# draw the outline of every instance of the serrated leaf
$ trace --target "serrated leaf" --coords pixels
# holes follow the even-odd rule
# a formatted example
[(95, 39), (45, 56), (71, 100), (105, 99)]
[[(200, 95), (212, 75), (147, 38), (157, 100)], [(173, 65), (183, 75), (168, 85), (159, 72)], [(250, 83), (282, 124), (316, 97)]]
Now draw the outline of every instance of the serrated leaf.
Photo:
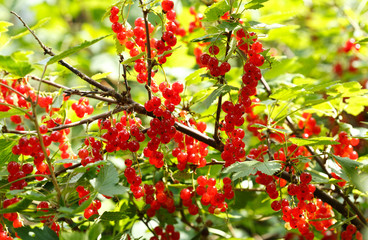
[(105, 212), (101, 215), (100, 219), (104, 221), (115, 221), (120, 220), (126, 218), (128, 218), (127, 214), (123, 212)]
[(259, 29), (268, 30), (280, 28), (286, 26), (284, 25), (275, 23), (273, 24), (267, 24), (259, 22), (253, 21), (249, 22), (249, 23), (252, 27), (254, 29)]
[(5, 139), (0, 139), (0, 150), (1, 148), (0, 155), (0, 168), (5, 164), (8, 162), (13, 161), (17, 161), (18, 157), (18, 155), (14, 155), (12, 152), (12, 147), (17, 144), (17, 141), (13, 139), (10, 141), (9, 141)]
[(41, 239), (54, 240), (58, 240), (59, 238), (55, 232), (49, 228), (45, 226), (42, 228), (26, 226), (24, 227), (16, 228), (14, 229), (21, 239), (26, 240), (37, 240)]
[(25, 115), (25, 112), (24, 112), (20, 110), (15, 108), (12, 108), (10, 109), (6, 112), (1, 112), (0, 115), (0, 119), (3, 118), (8, 118), (14, 115), (22, 116)]
[[(44, 18), (38, 21), (35, 25), (30, 28), (32, 30), (34, 30), (40, 27), (41, 27), (47, 23), (51, 18), (49, 17), (45, 18)], [(11, 39), (18, 39), (30, 33), (30, 32), (28, 29), (16, 35), (11, 37)]]
[(233, 30), (238, 26), (239, 26), (241, 25), (237, 22), (229, 22), (226, 21), (222, 22), (216, 27), (224, 31), (228, 32)]
[(327, 137), (319, 137), (315, 138), (311, 138), (307, 139), (301, 138), (290, 138), (289, 140), (293, 143), (299, 146), (307, 146), (326, 145), (335, 145), (340, 144), (340, 142), (334, 141), (333, 138)]
[(23, 61), (17, 61), (11, 57), (9, 56), (4, 56), (0, 55), (0, 69), (3, 69), (19, 77), (23, 77), (33, 71), (33, 69), (31, 65), (27, 62)]
[(128, 64), (134, 62), (139, 59), (146, 54), (144, 53), (146, 52), (142, 52), (137, 55), (126, 60), (121, 63), (123, 64)]
[(124, 50), (125, 49), (125, 45), (122, 45), (119, 40), (115, 37), (114, 40), (115, 38), (115, 46), (116, 52), (117, 54), (121, 54)]
[(279, 163), (270, 161), (266, 162), (260, 162), (255, 160), (253, 161), (237, 162), (233, 164), (226, 169), (225, 168), (224, 173), (235, 173), (232, 177), (233, 181), (234, 180), (254, 174), (258, 171), (260, 171), (268, 175), (272, 175), (276, 172), (280, 170), (281, 166), (281, 164)]
[(187, 86), (191, 85), (192, 84), (200, 83), (202, 78), (201, 75), (207, 72), (208, 71), (204, 68), (201, 68), (199, 69), (194, 72), (190, 74), (185, 78), (185, 82)]
[(13, 26), (13, 24), (9, 22), (5, 21), (0, 21), (0, 33), (3, 32), (4, 32), (8, 31), (8, 27)]
[(179, 46), (174, 48), (170, 50), (165, 51), (161, 54), (157, 56), (161, 57), (159, 56), (164, 56), (174, 52), (175, 51), (181, 47), (181, 45)]
[(113, 197), (112, 196), (120, 194), (124, 194), (127, 190), (127, 188), (120, 185), (118, 185), (119, 180), (118, 173), (116, 169), (112, 164), (108, 164), (101, 168), (96, 180), (95, 187), (96, 191), (104, 195)]
[(32, 202), (32, 200), (28, 199), (23, 199), (17, 203), (13, 204), (8, 207), (4, 209), (0, 209), (0, 214), (6, 213), (19, 212), (20, 212), (28, 208), (28, 207)]
[(215, 34), (209, 34), (196, 38), (192, 39), (191, 42), (212, 42), (220, 40), (221, 38), (218, 33), (213, 33)]
[(238, 88), (227, 85), (221, 85), (216, 89), (202, 102), (195, 105), (194, 108), (198, 113), (200, 113), (209, 108), (216, 99), (220, 96), (222, 96), (229, 92), (233, 89), (237, 89)]
[(327, 89), (326, 93), (329, 95), (335, 96), (336, 95), (341, 94), (341, 97), (354, 97), (362, 95), (368, 93), (368, 90), (366, 89), (362, 89), (362, 85), (358, 82), (354, 82), (356, 81), (352, 82), (348, 82), (336, 84)]
[(89, 228), (87, 234), (88, 232), (88, 240), (97, 240), (99, 236), (100, 236), (103, 231), (103, 225), (100, 223), (96, 223), (98, 224), (94, 224), (90, 227)]
[(360, 43), (358, 44), (363, 43), (368, 43), (368, 37), (361, 39), (355, 42), (358, 43)]
[(87, 166), (83, 166), (76, 168), (72, 170), (69, 171), (72, 171), (74, 173), (83, 173), (87, 171), (88, 169), (99, 166), (99, 165), (103, 165), (106, 164), (106, 161), (100, 161), (92, 163), (85, 165)]
[(247, 9), (251, 9), (255, 10), (263, 7), (265, 5), (261, 4), (268, 1), (269, 0), (252, 0), (252, 1), (246, 4), (245, 4), (244, 8)]
[(59, 61), (66, 57), (67, 57), (79, 51), (80, 50), (90, 46), (111, 35), (111, 34), (98, 38), (91, 41), (86, 41), (79, 45), (71, 48), (59, 54), (52, 57), (47, 63), (49, 65)]
[(297, 97), (298, 97), (298, 95), (302, 93), (305, 94), (309, 94), (313, 92), (309, 91), (306, 90), (304, 84), (303, 86), (287, 87), (283, 87), (278, 89), (272, 94), (270, 96), (271, 99), (280, 100), (291, 100)]
[(202, 21), (216, 21), (228, 11), (230, 10), (230, 7), (227, 0), (221, 0), (216, 3), (213, 4), (205, 10), (204, 15), (204, 19), (203, 17)]
[(99, 80), (105, 78), (109, 75), (111, 74), (111, 72), (107, 72), (105, 73), (99, 73), (92, 76), (91, 78), (96, 81), (97, 80)]
[[(358, 172), (357, 168), (362, 165), (364, 165), (361, 163), (356, 161), (349, 158), (337, 156), (332, 154), (332, 157), (339, 163), (342, 168), (343, 172), (347, 175), (351, 182), (355, 176), (356, 176)], [(349, 179), (344, 179), (347, 180)]]

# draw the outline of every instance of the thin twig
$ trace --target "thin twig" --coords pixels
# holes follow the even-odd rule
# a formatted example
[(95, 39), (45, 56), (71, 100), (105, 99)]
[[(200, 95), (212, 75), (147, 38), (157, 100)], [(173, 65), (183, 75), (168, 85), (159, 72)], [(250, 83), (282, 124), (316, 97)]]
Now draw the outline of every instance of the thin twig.
[(152, 93), (150, 88), (151, 86), (151, 73), (153, 65), (152, 63), (151, 54), (150, 38), (149, 34), (148, 16), (149, 11), (146, 9), (144, 9), (143, 2), (144, 1), (140, 0), (141, 7), (143, 12), (143, 18), (145, 23), (146, 41), (146, 48), (147, 58), (146, 56), (147, 62), (147, 76), (148, 76), (146, 88), (148, 92), (148, 99), (150, 100), (152, 97)]
[[(216, 114), (216, 119), (215, 124), (214, 135), (213, 136), (216, 142), (220, 142), (219, 133), (218, 134), (220, 123), (220, 119), (222, 103), (222, 95), (220, 95), (218, 99), (217, 109)], [(225, 57), (229, 54), (232, 31), (231, 30), (228, 34), (227, 32), (227, 41), (226, 48)], [(219, 80), (220, 80), (220, 84), (224, 84), (225, 78), (225, 76), (221, 76)]]
[(77, 95), (91, 98), (99, 100), (104, 102), (113, 103), (117, 103), (117, 101), (113, 99), (103, 97), (95, 95), (96, 94), (103, 95), (106, 93), (104, 92), (97, 92), (85, 91), (81, 91), (77, 89), (73, 89), (54, 82), (42, 79), (35, 76), (30, 76), (28, 77), (36, 81), (40, 81), (49, 85), (60, 89), (64, 89), (64, 92), (70, 95)]
[[(367, 222), (363, 214), (349, 198), (349, 197), (344, 194), (339, 188), (337, 184), (334, 184), (335, 188), (335, 192), (344, 199), (345, 202), (351, 207), (354, 212), (359, 218), (360, 219), (354, 220), (360, 222), (359, 224), (357, 223), (360, 227), (360, 230), (363, 226), (367, 226)], [(331, 179), (333, 177), (332, 176), (328, 171), (325, 166), (321, 157), (316, 154), (312, 147), (306, 145), (306, 149), (311, 153), (313, 157), (321, 168), (322, 168), (323, 172), (327, 174)], [(299, 137), (300, 137), (297, 133), (296, 128), (291, 119), (288, 115), (286, 119), (288, 125), (293, 132)], [(269, 96), (272, 94), (270, 87), (264, 79), (261, 79), (261, 82), (265, 88)], [(342, 206), (337, 206), (337, 208), (333, 207), (346, 217), (346, 213), (342, 212), (342, 209), (347, 210)], [(316, 188), (317, 195), (318, 194), (319, 196), (326, 197), (319, 192), (325, 193), (324, 192), (318, 189), (318, 192)], [(316, 194), (315, 195), (318, 197)]]
[[(88, 76), (72, 66), (68, 63), (63, 60), (58, 61), (58, 63), (68, 69), (76, 75), (88, 83), (107, 93), (111, 96), (115, 98), (119, 101), (123, 101), (123, 100), (122, 96), (113, 89), (105, 86), (89, 77)], [(30, 29), (30, 28), (18, 14), (13, 11), (10, 12), (17, 17), (23, 24), (33, 36), (39, 44), (42, 49), (43, 49), (45, 54), (47, 54), (51, 56), (55, 56), (55, 55), (50, 48), (43, 44), (42, 42), (34, 32), (34, 31)]]

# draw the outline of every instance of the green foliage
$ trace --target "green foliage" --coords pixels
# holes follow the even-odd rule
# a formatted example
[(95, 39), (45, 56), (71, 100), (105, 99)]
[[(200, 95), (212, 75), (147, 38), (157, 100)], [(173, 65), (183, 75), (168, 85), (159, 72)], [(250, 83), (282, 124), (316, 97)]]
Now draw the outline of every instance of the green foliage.
[(0, 167), (4, 166), (7, 163), (11, 161), (16, 161), (18, 158), (18, 156), (13, 154), (12, 152), (12, 148), (16, 143), (16, 139), (0, 139), (0, 150), (1, 148), (0, 155)]
[(219, 85), (219, 87), (213, 91), (211, 93), (203, 102), (197, 103), (197, 104), (193, 106), (193, 108), (196, 112), (200, 113), (209, 108), (216, 99), (220, 96), (222, 96), (228, 93), (232, 90), (238, 90), (238, 88), (228, 85)]
[(81, 44), (77, 46), (71, 48), (65, 51), (50, 58), (47, 62), (48, 65), (50, 65), (63, 59), (81, 50), (94, 44), (111, 35), (106, 35), (102, 37), (100, 37), (91, 41), (85, 41)]
[(279, 171), (281, 167), (280, 163), (274, 162), (272, 161), (262, 162), (254, 160), (250, 160), (252, 161), (239, 162), (235, 163), (229, 167), (224, 170), (223, 173), (234, 173), (231, 178), (234, 180), (252, 175), (259, 171), (268, 175), (272, 175), (278, 171)]
[(0, 68), (1, 68), (7, 71), (12, 74), (16, 77), (23, 77), (33, 71), (33, 67), (26, 61), (20, 61), (11, 57), (12, 56), (1, 56), (0, 54)]
[(314, 138), (310, 138), (306, 139), (300, 138), (290, 138), (289, 140), (293, 143), (299, 146), (312, 146), (329, 145), (333, 145), (340, 144), (340, 142), (334, 141), (333, 138), (327, 137), (318, 137)]
[(122, 194), (126, 192), (127, 188), (120, 185), (117, 183), (119, 182), (118, 173), (113, 165), (109, 164), (108, 164), (101, 168), (96, 180), (95, 185), (95, 187), (96, 191), (107, 196), (112, 196)]
[(47, 227), (40, 228), (36, 227), (24, 226), (26, 227), (16, 228), (17, 235), (18, 234), (22, 239), (27, 240), (35, 240), (42, 239), (55, 240), (59, 239), (59, 238), (54, 231)]

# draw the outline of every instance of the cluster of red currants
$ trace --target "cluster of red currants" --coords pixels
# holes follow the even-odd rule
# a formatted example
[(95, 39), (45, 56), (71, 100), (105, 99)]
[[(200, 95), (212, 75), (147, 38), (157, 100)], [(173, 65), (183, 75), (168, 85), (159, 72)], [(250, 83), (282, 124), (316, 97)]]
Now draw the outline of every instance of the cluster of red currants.
[(133, 119), (124, 112), (124, 115), (120, 118), (120, 122), (116, 122), (116, 119), (113, 119), (114, 126), (109, 119), (107, 119), (98, 123), (101, 130), (107, 130), (107, 132), (103, 133), (101, 137), (104, 139), (104, 143), (106, 144), (105, 149), (108, 152), (112, 152), (120, 150), (124, 151), (128, 150), (132, 152), (137, 152), (140, 147), (139, 143), (145, 141), (145, 135), (140, 131), (139, 126), (141, 126), (141, 120), (138, 118)]
[(203, 19), (203, 15), (202, 13), (198, 13), (196, 12), (194, 7), (190, 7), (189, 11), (191, 12), (189, 13), (195, 17), (194, 21), (191, 21), (189, 24), (189, 30), (188, 28), (189, 33), (191, 33), (195, 31), (197, 29), (203, 28), (203, 25), (201, 21)]
[(353, 224), (349, 224), (346, 228), (346, 230), (341, 232), (341, 240), (352, 240), (353, 238), (354, 233), (355, 235), (355, 239), (358, 240), (363, 240), (363, 237), (360, 231), (357, 231), (357, 229), (355, 225)]
[(9, 234), (6, 230), (6, 228), (5, 230), (3, 226), (0, 222), (0, 240), (13, 240), (13, 238), (9, 235), (7, 234)]
[(74, 110), (77, 116), (77, 117), (82, 118), (86, 115), (84, 114), (90, 115), (93, 113), (94, 109), (92, 105), (89, 105), (89, 101), (88, 98), (83, 97), (78, 100), (78, 103), (74, 102), (71, 106), (72, 110)]
[(145, 202), (150, 205), (146, 212), (147, 216), (150, 218), (155, 216), (157, 211), (162, 207), (166, 209), (170, 213), (174, 213), (176, 209), (175, 204), (173, 197), (173, 193), (168, 189), (165, 190), (165, 186), (164, 182), (160, 181), (158, 181), (154, 186), (146, 184), (144, 186), (145, 194)]
[[(30, 108), (30, 103), (23, 97), (30, 98), (33, 102), (37, 102), (40, 107), (45, 108), (46, 112), (49, 112), (51, 108), (50, 107), (53, 102), (53, 97), (49, 95), (44, 96), (36, 94), (33, 88), (28, 83), (28, 78), (22, 78), (20, 79), (13, 79), (11, 84), (9, 85), (7, 80), (3, 79), (0, 79), (1, 86), (0, 87), (1, 92), (0, 97), (0, 112), (6, 112), (11, 108), (3, 104), (7, 104), (26, 109)], [(15, 90), (8, 89), (10, 88)], [(21, 130), (23, 129), (18, 129)]]
[(133, 163), (131, 159), (126, 159), (125, 162), (126, 167), (124, 171), (124, 176), (126, 177), (127, 181), (130, 185), (130, 188), (133, 194), (134, 198), (139, 199), (145, 195), (145, 192), (142, 186), (140, 186), (142, 182), (142, 181), (141, 177), (137, 175), (135, 170), (132, 166), (132, 162)]
[(223, 193), (218, 191), (216, 187), (216, 179), (212, 178), (207, 179), (205, 176), (199, 176), (197, 179), (198, 186), (196, 187), (196, 191), (197, 195), (201, 196), (201, 204), (204, 206), (210, 205), (208, 209), (209, 213), (214, 214), (218, 214), (221, 212), (226, 212), (228, 205), (225, 201), (226, 198), (230, 200), (234, 198), (235, 194), (232, 188), (232, 182), (230, 178), (226, 177), (223, 180), (223, 187), (222, 189)]
[(31, 174), (33, 171), (33, 167), (30, 163), (26, 163), (21, 166), (18, 162), (12, 161), (8, 163), (7, 168), (7, 169), (9, 173), (8, 178), (8, 182), (11, 183), (10, 190), (21, 189), (22, 189), (27, 186), (27, 181), (23, 178), (27, 175)]
[[(98, 215), (98, 209), (102, 208), (101, 207), (101, 203), (100, 200), (96, 199), (84, 210), (84, 217), (87, 219), (94, 215)], [(80, 199), (78, 202), (79, 205), (86, 201), (90, 198), (90, 191), (84, 188), (84, 187), (80, 185), (76, 187), (76, 190)]]
[[(45, 214), (44, 216), (40, 216), (41, 220), (42, 218), (41, 222), (48, 226), (51, 225), (51, 229), (56, 232), (57, 236), (58, 234), (59, 236), (60, 226), (55, 220), (55, 215), (47, 215)], [(41, 211), (45, 213), (48, 213), (50, 208), (49, 203), (45, 201), (42, 201), (38, 203), (37, 207), (37, 211)]]
[(175, 240), (179, 240), (180, 238), (180, 233), (176, 231), (175, 232), (175, 227), (172, 225), (167, 225), (164, 230), (162, 227), (158, 226), (154, 228), (154, 231), (157, 236), (154, 236), (149, 239), (152, 240), (164, 240), (168, 239)]
[(338, 156), (345, 157), (349, 158), (353, 160), (357, 160), (359, 156), (357, 152), (355, 151), (353, 147), (357, 146), (359, 143), (359, 139), (355, 138), (349, 138), (347, 133), (343, 131), (341, 131), (338, 136), (338, 137), (337, 141), (341, 143), (333, 146), (334, 154)]
[[(172, 150), (172, 155), (177, 158), (178, 163), (177, 166), (178, 170), (182, 171), (186, 168), (188, 163), (194, 164), (199, 167), (203, 167), (206, 166), (207, 162), (205, 158), (208, 153), (208, 145), (180, 132), (176, 132), (174, 137), (174, 141), (179, 145)], [(201, 122), (197, 123), (192, 119), (192, 126), (196, 125), (198, 130), (204, 132), (207, 126)]]
[[(18, 215), (18, 213), (14, 212), (10, 212), (12, 213), (4, 213), (2, 216), (6, 219), (13, 223), (13, 227), (16, 228), (22, 227), (23, 225)], [(10, 199), (5, 199), (2, 204), (3, 209), (5, 209), (14, 204), (20, 201), (22, 199), (15, 197), (14, 197)], [(2, 229), (2, 225), (0, 223), (0, 237), (2, 233), (4, 236), (7, 235), (7, 232)], [(1, 240), (1, 236), (0, 238)], [(4, 239), (6, 239), (5, 237)], [(11, 237), (10, 239), (12, 239)]]
[(306, 112), (302, 114), (302, 118), (304, 119), (300, 119), (298, 123), (298, 127), (301, 129), (304, 129), (304, 134), (303, 132), (302, 137), (306, 139), (313, 135), (319, 135), (321, 131), (321, 127), (316, 124), (316, 121), (314, 117), (312, 117), (312, 114)]
[(225, 75), (226, 73), (230, 71), (231, 67), (231, 66), (227, 61), (222, 62), (219, 66), (219, 61), (215, 56), (215, 55), (219, 54), (220, 49), (217, 45), (213, 45), (209, 47), (209, 53), (214, 56), (213, 57), (206, 53), (202, 53), (200, 56), (200, 66), (203, 67), (207, 67), (210, 73), (213, 77), (217, 77)]
[(245, 149), (244, 151), (245, 144), (242, 139), (244, 138), (245, 134), (244, 130), (239, 128), (235, 129), (235, 126), (239, 127), (244, 124), (244, 119), (243, 114), (245, 113), (244, 109), (244, 105), (240, 103), (234, 104), (229, 101), (225, 101), (222, 105), (222, 110), (227, 114), (222, 122), (222, 126), (221, 130), (225, 131), (228, 136), (228, 138), (225, 145), (224, 150), (221, 154), (221, 158), (225, 161), (225, 166), (229, 166), (234, 163), (238, 161), (244, 160), (245, 154)]
[(355, 55), (360, 49), (360, 44), (355, 42), (357, 41), (353, 38), (351, 38), (346, 41), (344, 46), (339, 48), (338, 51), (339, 54), (343, 54), (342, 58), (344, 61), (347, 57), (347, 54), (352, 51), (353, 52), (353, 56), (349, 57), (349, 61), (347, 65), (344, 70), (344, 66), (340, 61), (336, 63), (333, 67), (334, 72), (339, 76), (343, 76), (343, 75), (346, 70), (351, 73), (356, 73), (358, 69), (354, 66), (354, 62), (360, 59)]

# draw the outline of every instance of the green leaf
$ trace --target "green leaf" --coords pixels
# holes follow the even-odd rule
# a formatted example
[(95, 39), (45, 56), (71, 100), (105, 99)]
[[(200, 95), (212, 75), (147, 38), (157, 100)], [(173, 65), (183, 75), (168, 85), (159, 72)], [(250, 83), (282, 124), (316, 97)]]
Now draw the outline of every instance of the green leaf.
[(368, 37), (361, 39), (356, 42), (356, 43), (360, 43), (358, 44), (363, 43), (368, 43)]
[(33, 69), (31, 65), (27, 62), (23, 61), (18, 61), (9, 56), (4, 56), (0, 55), (0, 69), (3, 69), (13, 74), (18, 77), (23, 77), (33, 71)]
[(20, 110), (15, 108), (12, 108), (10, 109), (6, 112), (1, 112), (0, 116), (0, 120), (2, 118), (8, 118), (14, 115), (22, 116), (25, 115), (25, 112), (24, 112)]
[[(332, 154), (332, 157), (340, 164), (342, 168), (344, 173), (347, 175), (351, 182), (358, 172), (357, 168), (362, 165), (364, 165), (361, 163), (356, 161), (349, 158), (337, 156)], [(349, 179), (344, 179), (347, 180)]]
[(204, 17), (202, 21), (204, 22), (207, 21), (216, 21), (228, 11), (230, 10), (230, 7), (227, 0), (222, 0), (218, 2), (214, 4), (213, 4), (209, 7), (208, 7), (204, 13)]
[(60, 239), (63, 240), (77, 239), (80, 240), (88, 240), (88, 235), (84, 232), (76, 232), (78, 231), (69, 232), (61, 231), (60, 234)]
[(66, 57), (67, 57), (75, 53), (80, 50), (90, 46), (109, 36), (111, 36), (111, 34), (98, 38), (91, 41), (86, 41), (79, 45), (71, 48), (59, 54), (52, 57), (47, 63), (49, 65), (59, 61)]
[(4, 139), (0, 139), (0, 150), (1, 148), (0, 155), (0, 168), (5, 164), (8, 162), (13, 161), (17, 161), (18, 157), (18, 156), (13, 154), (12, 151), (12, 147), (17, 144), (17, 140), (13, 139), (9, 140)]
[(341, 97), (354, 97), (368, 93), (368, 90), (366, 89), (362, 89), (362, 85), (359, 82), (355, 81), (353, 82), (348, 82), (336, 84), (327, 89), (327, 92), (325, 92), (329, 95), (335, 96), (336, 95), (341, 94)]
[(128, 218), (127, 214), (123, 212), (105, 212), (101, 215), (100, 219), (104, 221), (115, 221), (120, 220), (126, 218)]
[(28, 208), (28, 207), (32, 202), (32, 200), (28, 199), (24, 199), (20, 201), (19, 202), (12, 205), (4, 209), (0, 209), (0, 214), (6, 213), (19, 212), (20, 212)]
[(88, 232), (88, 239), (91, 240), (97, 240), (99, 236), (100, 236), (103, 231), (103, 227), (101, 223), (96, 223), (98, 224), (94, 224), (90, 227), (89, 228), (87, 234)]
[(118, 185), (119, 180), (118, 175), (118, 173), (116, 169), (112, 164), (108, 164), (101, 168), (96, 180), (95, 187), (96, 191), (104, 195), (113, 197), (112, 196), (120, 194), (124, 194), (127, 190), (127, 188), (120, 185)]
[(42, 239), (53, 240), (58, 240), (59, 238), (55, 232), (49, 228), (45, 226), (42, 228), (35, 227), (31, 228), (30, 226), (26, 226), (24, 227), (16, 228), (14, 229), (22, 240), (38, 240)]
[(305, 94), (309, 94), (313, 92), (309, 91), (306, 90), (304, 85), (301, 86), (289, 87), (287, 87), (285, 86), (278, 89), (272, 94), (270, 96), (271, 99), (280, 100), (291, 100), (297, 97), (298, 97), (298, 95), (302, 93)]
[(113, 42), (115, 42), (115, 46), (116, 52), (117, 54), (121, 54), (124, 50), (125, 49), (125, 45), (122, 45), (119, 40), (115, 37), (114, 36), (115, 41)]
[(146, 52), (142, 52), (137, 55), (126, 60), (121, 63), (123, 64), (128, 64), (134, 62), (139, 59), (146, 54), (144, 53)]
[(167, 51), (165, 51), (161, 54), (157, 56), (161, 57), (159, 56), (164, 56), (174, 52), (175, 51), (181, 47), (181, 45), (179, 46)]
[(194, 107), (195, 110), (200, 113), (209, 108), (216, 99), (220, 96), (222, 96), (229, 92), (233, 89), (233, 90), (237, 90), (238, 88), (228, 85), (221, 85), (211, 93), (203, 102), (199, 103), (197, 103)]
[(13, 24), (9, 22), (5, 21), (0, 21), (0, 33), (3, 32), (4, 32), (8, 31), (8, 27), (13, 26)]
[(191, 42), (212, 42), (222, 39), (220, 38), (218, 33), (213, 33), (215, 34), (209, 34), (196, 38), (192, 39)]
[(265, 6), (261, 3), (267, 2), (269, 0), (252, 0), (252, 1), (246, 4), (245, 4), (244, 8), (247, 9), (255, 9), (253, 10), (258, 9), (263, 7)]
[(228, 32), (234, 30), (237, 26), (241, 25), (237, 22), (229, 22), (226, 21), (222, 22), (216, 27), (224, 31)]
[(249, 22), (249, 23), (252, 27), (252, 29), (259, 29), (268, 30), (280, 28), (286, 26), (284, 25), (275, 23), (273, 24), (267, 24), (259, 22), (253, 21)]
[[(43, 26), (44, 25), (52, 18), (49, 17), (45, 17), (47, 18), (44, 18), (38, 21), (34, 26), (29, 29), (34, 30), (38, 28)], [(27, 28), (26, 30), (16, 35), (11, 37), (13, 39), (18, 39), (30, 33), (30, 32)]]
[(157, 212), (156, 210), (156, 215), (155, 215), (157, 219), (158, 219), (160, 223), (172, 224), (173, 225), (177, 223), (177, 221), (173, 214), (169, 213), (167, 209), (163, 208), (160, 208)]
[(299, 146), (307, 146), (326, 145), (336, 145), (340, 144), (340, 142), (334, 141), (333, 138), (329, 137), (318, 137), (314, 138), (310, 138), (308, 139), (300, 138), (290, 138), (289, 140), (293, 143)]
[(194, 72), (190, 74), (185, 78), (185, 82), (187, 86), (192, 85), (190, 84), (195, 84), (200, 83), (202, 78), (201, 75), (206, 73), (208, 71), (204, 68), (201, 68), (199, 69)]
[(255, 161), (251, 161), (237, 162), (230, 166), (226, 169), (225, 168), (224, 173), (235, 173), (232, 177), (233, 181), (234, 180), (254, 174), (258, 171), (260, 171), (265, 174), (269, 175), (273, 175), (275, 172), (279, 171), (281, 167), (280, 163), (270, 161), (266, 162), (261, 162), (254, 160)]
[(92, 76), (91, 78), (96, 81), (97, 80), (99, 80), (105, 78), (109, 75), (111, 74), (111, 72), (107, 72), (105, 73), (99, 73)]

